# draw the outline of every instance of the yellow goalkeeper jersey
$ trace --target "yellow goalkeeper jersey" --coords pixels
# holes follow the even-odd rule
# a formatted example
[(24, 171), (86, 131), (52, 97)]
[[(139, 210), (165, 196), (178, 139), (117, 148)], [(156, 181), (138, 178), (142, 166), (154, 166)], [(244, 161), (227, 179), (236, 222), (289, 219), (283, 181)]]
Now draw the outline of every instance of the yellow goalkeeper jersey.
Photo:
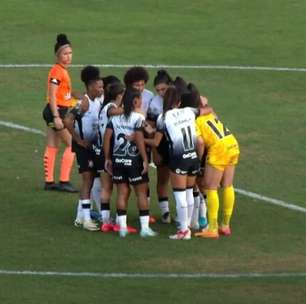
[(224, 126), (223, 123), (212, 114), (208, 114), (206, 115), (202, 115), (197, 118), (196, 121), (197, 136), (201, 136), (203, 140), (205, 145), (205, 149), (207, 149), (207, 163), (220, 169), (224, 169), (225, 166), (230, 165), (236, 165), (238, 162), (238, 157), (240, 153), (239, 146), (235, 136), (231, 133), (229, 129)]

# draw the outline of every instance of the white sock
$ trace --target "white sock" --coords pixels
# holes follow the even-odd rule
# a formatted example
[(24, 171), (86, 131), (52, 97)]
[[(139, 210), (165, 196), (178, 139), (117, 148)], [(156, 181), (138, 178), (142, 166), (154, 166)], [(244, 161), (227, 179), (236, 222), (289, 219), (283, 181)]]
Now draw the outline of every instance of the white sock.
[(168, 197), (162, 197), (164, 198), (159, 198), (159, 205), (162, 215), (163, 215), (168, 212), (169, 212), (169, 206)]
[(119, 217), (118, 215), (118, 220), (120, 228), (121, 229), (127, 229), (127, 215), (120, 215)]
[(193, 191), (193, 187), (191, 188), (187, 188), (186, 191), (186, 195), (188, 210), (188, 226), (192, 225), (191, 224), (191, 222), (194, 206), (194, 202)]
[(149, 215), (142, 215), (144, 216), (139, 216), (140, 221), (141, 229), (148, 229), (149, 227)]
[(103, 203), (101, 201), (101, 210), (100, 212), (103, 224), (107, 224), (110, 223), (110, 206), (109, 202)]
[(205, 199), (202, 194), (201, 192), (200, 195), (200, 200), (199, 215), (201, 217), (205, 217), (206, 219), (207, 215), (207, 207)]
[(176, 204), (177, 216), (180, 227), (180, 230), (184, 231), (188, 229), (188, 218), (187, 201), (186, 190), (182, 190), (176, 191), (179, 189), (174, 189), (173, 193), (175, 198)]
[(193, 192), (194, 200), (194, 207), (191, 221), (191, 225), (193, 226), (197, 226), (199, 218), (199, 211), (200, 199), (199, 192)]
[(80, 220), (83, 219), (83, 213), (82, 204), (82, 200), (80, 200), (78, 201), (77, 212), (76, 219)]
[(100, 207), (101, 197), (100, 199), (101, 191), (101, 184), (100, 177), (96, 177), (94, 180), (93, 185), (91, 189), (91, 197), (92, 201), (94, 201), (96, 205), (97, 210), (100, 211)]
[(82, 210), (84, 220), (87, 221), (91, 220), (90, 213), (90, 208), (91, 204), (90, 203), (90, 199), (83, 199), (85, 200), (81, 200)]

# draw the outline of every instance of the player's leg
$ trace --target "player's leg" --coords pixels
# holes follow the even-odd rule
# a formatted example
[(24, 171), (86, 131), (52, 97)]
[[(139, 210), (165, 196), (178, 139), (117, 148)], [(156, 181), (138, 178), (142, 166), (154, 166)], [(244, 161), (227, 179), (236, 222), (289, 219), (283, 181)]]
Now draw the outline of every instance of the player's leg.
[(186, 193), (187, 203), (188, 221), (188, 227), (191, 227), (191, 223), (194, 207), (194, 201), (193, 190), (195, 185), (196, 177), (197, 176), (192, 175), (188, 175), (187, 178), (187, 184)]
[(182, 240), (187, 240), (191, 238), (191, 234), (188, 225), (188, 210), (186, 190), (187, 186), (187, 175), (183, 175), (177, 174), (170, 170), (170, 179), (174, 197), (176, 203), (177, 217), (179, 224), (179, 229), (176, 234), (169, 237), (171, 239), (179, 240), (184, 239)]
[(90, 192), (92, 187), (94, 176), (94, 172), (91, 170), (86, 170), (81, 173), (82, 181), (80, 192), (80, 202), (82, 207), (83, 227), (85, 229), (91, 231), (95, 231), (99, 230), (99, 227), (91, 220), (90, 211), (91, 207)]
[(111, 222), (110, 213), (110, 202), (113, 189), (113, 185), (112, 178), (107, 172), (102, 172), (101, 175), (102, 190), (101, 191), (101, 216), (102, 220), (101, 231), (104, 232), (111, 231), (113, 230), (113, 226)]
[(121, 183), (117, 183), (117, 199), (116, 204), (118, 221), (119, 225), (119, 233), (120, 237), (124, 237), (128, 234), (127, 223), (127, 210), (128, 200), (130, 192), (129, 184), (127, 182), (123, 182)]
[(221, 183), (222, 188), (223, 192), (222, 199), (223, 204), (222, 213), (223, 217), (222, 218), (221, 226), (219, 230), (220, 233), (224, 235), (231, 235), (230, 222), (232, 216), (235, 200), (235, 194), (233, 184), (234, 177), (235, 171), (235, 167), (236, 166), (232, 165), (225, 168)]
[(157, 166), (157, 191), (159, 203), (159, 205), (162, 215), (162, 222), (168, 224), (166, 223), (171, 223), (171, 220), (169, 207), (168, 190), (169, 178), (170, 174), (169, 169), (168, 167), (164, 165), (159, 165), (161, 166)]
[(206, 163), (204, 175), (204, 189), (200, 190), (207, 195), (207, 200), (208, 222), (208, 229), (205, 229), (200, 232), (194, 235), (201, 237), (214, 238), (218, 238), (218, 222), (219, 200), (218, 191), (217, 191), (221, 181), (223, 175), (223, 171), (216, 168)]
[(150, 215), (149, 214), (149, 205), (146, 193), (147, 193), (148, 186), (148, 182), (146, 181), (133, 185), (133, 187), (137, 198), (137, 202), (139, 211), (139, 217), (141, 229), (140, 232), (140, 236), (143, 237), (149, 237), (157, 235), (149, 226)]

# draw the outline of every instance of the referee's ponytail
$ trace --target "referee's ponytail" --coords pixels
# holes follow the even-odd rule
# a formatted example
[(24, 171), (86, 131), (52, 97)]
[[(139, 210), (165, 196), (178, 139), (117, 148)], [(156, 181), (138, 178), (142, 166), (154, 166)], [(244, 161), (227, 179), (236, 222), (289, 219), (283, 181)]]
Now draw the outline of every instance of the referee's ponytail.
[(134, 110), (134, 104), (135, 98), (141, 98), (141, 94), (138, 90), (131, 88), (130, 88), (126, 90), (123, 96), (122, 101), (124, 109), (124, 114), (126, 118), (128, 118), (133, 110)]

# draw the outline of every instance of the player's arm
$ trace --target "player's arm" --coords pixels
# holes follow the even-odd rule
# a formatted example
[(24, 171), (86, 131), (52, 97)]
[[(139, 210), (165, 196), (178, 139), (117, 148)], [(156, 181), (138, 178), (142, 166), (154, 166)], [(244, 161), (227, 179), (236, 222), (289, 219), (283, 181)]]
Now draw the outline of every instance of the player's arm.
[(112, 169), (111, 152), (110, 154), (111, 148), (111, 141), (113, 134), (112, 123), (110, 122), (107, 126), (107, 127), (104, 134), (103, 143), (103, 148), (105, 159), (105, 168), (109, 174), (112, 174)]
[(135, 143), (143, 160), (143, 168), (142, 174), (146, 173), (148, 170), (148, 160), (146, 151), (145, 147), (143, 130), (136, 130), (135, 133)]
[(196, 149), (198, 157), (201, 160), (204, 154), (205, 146), (203, 137), (201, 135), (201, 131), (199, 126), (196, 121), (195, 125), (196, 133)]
[(145, 144), (150, 146), (154, 148), (154, 147), (158, 147), (164, 135), (159, 131), (157, 131), (154, 136), (154, 138), (145, 138), (144, 140)]
[(121, 107), (117, 107), (113, 106), (109, 108), (107, 112), (107, 116), (109, 117), (123, 114), (124, 113), (124, 109)]
[(197, 136), (196, 148), (197, 154), (199, 159), (201, 160), (204, 154), (205, 146), (203, 138), (201, 136)]
[(51, 81), (50, 85), (49, 86), (49, 93), (48, 91), (49, 99), (49, 103), (50, 107), (53, 117), (54, 124), (56, 129), (59, 130), (60, 130), (64, 128), (64, 125), (61, 118), (60, 118), (57, 106), (56, 97), (57, 91), (59, 87), (58, 84), (56, 84)]
[(77, 115), (77, 109), (72, 109), (71, 111), (67, 113), (63, 121), (65, 126), (71, 135), (73, 140), (79, 145), (85, 148), (89, 148), (90, 147), (90, 143), (87, 141), (81, 138), (79, 134), (76, 132), (75, 131), (74, 125)]

